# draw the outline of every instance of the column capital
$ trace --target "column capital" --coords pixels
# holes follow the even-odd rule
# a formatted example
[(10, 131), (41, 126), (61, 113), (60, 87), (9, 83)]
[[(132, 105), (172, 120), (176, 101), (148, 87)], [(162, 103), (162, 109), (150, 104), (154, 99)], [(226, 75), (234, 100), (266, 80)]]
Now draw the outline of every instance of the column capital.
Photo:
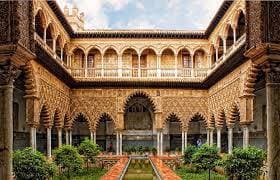
[(15, 79), (19, 75), (20, 71), (15, 64), (13, 64), (11, 60), (7, 60), (3, 62), (0, 62), (0, 86), (3, 85), (12, 85)]
[(262, 68), (266, 74), (266, 82), (269, 83), (280, 83), (280, 62), (268, 62), (264, 64)]

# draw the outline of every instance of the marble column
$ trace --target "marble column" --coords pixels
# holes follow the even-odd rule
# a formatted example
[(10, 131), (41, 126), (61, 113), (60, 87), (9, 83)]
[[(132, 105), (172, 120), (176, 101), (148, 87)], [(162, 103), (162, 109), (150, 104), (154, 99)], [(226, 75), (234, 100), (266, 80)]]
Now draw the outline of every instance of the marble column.
[(233, 149), (233, 127), (232, 126), (228, 126), (228, 153), (231, 154)]
[(164, 132), (160, 131), (160, 154), (162, 157), (163, 153), (163, 133)]
[(187, 146), (187, 131), (185, 131), (184, 135), (185, 133), (184, 137), (185, 136), (184, 138), (185, 142), (184, 143), (186, 148)]
[(138, 77), (141, 77), (141, 55), (138, 55)]
[(96, 131), (94, 131), (93, 134), (93, 141), (95, 145), (96, 143)]
[(72, 130), (69, 130), (69, 143), (72, 147)]
[(161, 132), (157, 131), (157, 155), (160, 155), (160, 133)]
[(217, 129), (217, 147), (220, 153), (221, 149), (221, 132), (222, 128), (220, 127), (215, 128)]
[(119, 155), (119, 133), (117, 130), (116, 135), (116, 155)]
[(178, 54), (175, 54), (175, 77), (178, 77)]
[(122, 132), (119, 133), (120, 138), (120, 142), (119, 147), (120, 151), (119, 149), (119, 154), (122, 155)]
[(210, 131), (210, 137), (209, 135), (210, 139), (210, 146), (214, 145), (213, 144), (213, 136), (214, 128), (211, 128)]
[(182, 132), (182, 154), (184, 154), (185, 142), (184, 137), (185, 139), (185, 134), (183, 130)]
[(93, 139), (93, 131), (90, 131), (90, 139), (93, 143), (94, 140)]
[(216, 54), (215, 52), (216, 57), (215, 55), (216, 62), (215, 60), (216, 64), (217, 63), (219, 59), (219, 53), (218, 55), (219, 47), (216, 47), (215, 50)]
[(271, 64), (271, 70), (270, 68), (268, 72), (266, 72), (266, 93), (267, 101), (266, 99), (267, 107), (267, 148), (268, 146), (267, 153), (268, 179), (275, 180), (280, 178), (280, 144), (279, 146), (280, 140), (280, 63), (276, 64), (275, 62), (275, 64)]
[(50, 158), (51, 158), (51, 127), (47, 127), (47, 157)]
[(7, 180), (12, 179), (13, 174), (12, 163), (13, 141), (13, 83), (18, 73), (16, 66), (14, 66), (11, 62), (11, 61), (0, 62), (0, 97), (1, 101), (0, 106), (0, 165), (1, 163), (0, 170), (0, 179)]
[(66, 145), (69, 145), (69, 132), (67, 128), (65, 131), (65, 135)]
[(32, 147), (32, 149), (36, 150), (36, 127), (34, 126), (30, 126), (30, 147)]
[(243, 148), (247, 148), (249, 144), (249, 129), (248, 125), (243, 125)]
[(62, 145), (62, 128), (58, 128), (57, 130), (58, 134), (58, 147), (61, 147)]
[(207, 144), (210, 145), (210, 131), (211, 130), (207, 129)]

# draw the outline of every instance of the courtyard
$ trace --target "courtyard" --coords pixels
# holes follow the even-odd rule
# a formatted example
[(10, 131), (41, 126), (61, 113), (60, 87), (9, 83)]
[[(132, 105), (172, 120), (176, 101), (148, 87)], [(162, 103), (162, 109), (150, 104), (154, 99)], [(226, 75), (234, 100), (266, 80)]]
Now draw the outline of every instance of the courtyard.
[(93, 1), (61, 0), (32, 0), (28, 1), (0, 1), (0, 100), (0, 180), (19, 179), (72, 179), (131, 180), (222, 179), (246, 179), (279, 180), (280, 174), (280, 41), (279, 35), (280, 13), (280, 1), (214, 0), (210, 1), (198, 0), (194, 3), (188, 0), (164, 1), (157, 0), (153, 3), (146, 0)]

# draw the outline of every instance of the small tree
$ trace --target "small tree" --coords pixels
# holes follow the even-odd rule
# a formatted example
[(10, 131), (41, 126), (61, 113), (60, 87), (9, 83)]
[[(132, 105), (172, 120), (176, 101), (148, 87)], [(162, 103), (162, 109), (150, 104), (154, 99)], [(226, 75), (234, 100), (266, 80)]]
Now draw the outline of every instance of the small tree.
[(234, 149), (232, 154), (226, 156), (222, 163), (224, 167), (226, 173), (230, 178), (236, 177), (239, 179), (254, 179), (262, 173), (261, 168), (263, 167), (265, 158), (266, 157), (265, 152), (261, 149), (254, 147), (249, 147), (244, 149), (242, 148), (236, 148)]
[(64, 145), (54, 151), (54, 161), (55, 161), (57, 165), (61, 167), (62, 171), (66, 176), (69, 180), (71, 172), (72, 173), (75, 173), (80, 171), (82, 169), (83, 161), (82, 157), (81, 157), (76, 148), (69, 145)]
[(184, 163), (186, 164), (190, 164), (191, 162), (191, 160), (194, 153), (195, 155), (196, 150), (197, 152), (197, 147), (192, 145), (190, 145), (186, 147), (184, 151)]
[(220, 158), (218, 154), (218, 150), (216, 146), (210, 146), (206, 144), (204, 144), (193, 154), (192, 158), (192, 162), (194, 166), (198, 169), (204, 170), (208, 170), (209, 173), (208, 178), (210, 180), (210, 171), (215, 167), (217, 163)]
[(17, 179), (27, 180), (44, 179), (45, 179), (52, 176), (56, 173), (57, 168), (53, 163), (49, 163), (46, 159), (43, 154), (30, 148), (26, 148), (24, 149), (15, 151), (13, 155), (13, 170)]
[(94, 163), (95, 161), (95, 157), (100, 154), (101, 150), (99, 146), (98, 145), (93, 143), (92, 141), (87, 138), (80, 144), (80, 146), (78, 148), (79, 153), (85, 157), (87, 163), (87, 167), (88, 169), (88, 165), (89, 161), (90, 163)]

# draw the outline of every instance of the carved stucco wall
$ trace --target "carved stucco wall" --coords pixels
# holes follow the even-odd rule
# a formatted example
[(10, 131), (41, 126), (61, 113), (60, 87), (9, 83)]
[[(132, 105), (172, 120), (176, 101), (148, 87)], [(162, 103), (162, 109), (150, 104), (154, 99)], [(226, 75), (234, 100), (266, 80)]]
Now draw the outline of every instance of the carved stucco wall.
[[(213, 115), (215, 120), (215, 125), (224, 123), (220, 121), (226, 120), (226, 123), (229, 124), (235, 123), (232, 115), (232, 111), (237, 110), (240, 114), (241, 118), (243, 112), (245, 111), (243, 105), (240, 104), (241, 98), (244, 94), (244, 90), (246, 87), (246, 83), (248, 75), (248, 72), (250, 72), (250, 68), (252, 64), (249, 60), (247, 62), (243, 64), (219, 81), (209, 89), (208, 106), (209, 109), (208, 114), (208, 120)], [(221, 112), (225, 112), (225, 119), (221, 119)], [(245, 121), (248, 119), (242, 119), (242, 117), (239, 121)]]
[(105, 113), (111, 116), (115, 124), (115, 128), (123, 128), (123, 118), (118, 118), (118, 113), (122, 113), (120, 114), (123, 115), (126, 102), (129, 97), (136, 93), (142, 93), (146, 95), (152, 102), (155, 106), (155, 113), (160, 113), (161, 115), (160, 122), (156, 123), (158, 128), (163, 128), (165, 121), (171, 113), (176, 114), (180, 119), (180, 121), (183, 127), (187, 127), (188, 122), (194, 114), (199, 113), (206, 117), (207, 115), (207, 108), (206, 104), (207, 100), (207, 91), (203, 90), (194, 90), (172, 89), (76, 89), (72, 91), (71, 106), (70, 108), (72, 113), (71, 116), (72, 121), (74, 120), (78, 113), (82, 113), (89, 118), (89, 124), (92, 129), (96, 129), (100, 116)]
[(49, 123), (51, 124), (45, 124), (46, 126), (53, 125), (54, 123), (54, 118), (56, 110), (60, 114), (57, 114), (59, 119), (62, 123), (63, 125), (65, 114), (69, 112), (70, 96), (70, 90), (68, 86), (67, 86), (43, 67), (39, 64), (34, 61), (32, 62), (34, 69), (38, 81), (39, 91), (39, 112), (41, 111), (43, 106), (46, 106), (47, 108), (48, 113), (49, 117)]

